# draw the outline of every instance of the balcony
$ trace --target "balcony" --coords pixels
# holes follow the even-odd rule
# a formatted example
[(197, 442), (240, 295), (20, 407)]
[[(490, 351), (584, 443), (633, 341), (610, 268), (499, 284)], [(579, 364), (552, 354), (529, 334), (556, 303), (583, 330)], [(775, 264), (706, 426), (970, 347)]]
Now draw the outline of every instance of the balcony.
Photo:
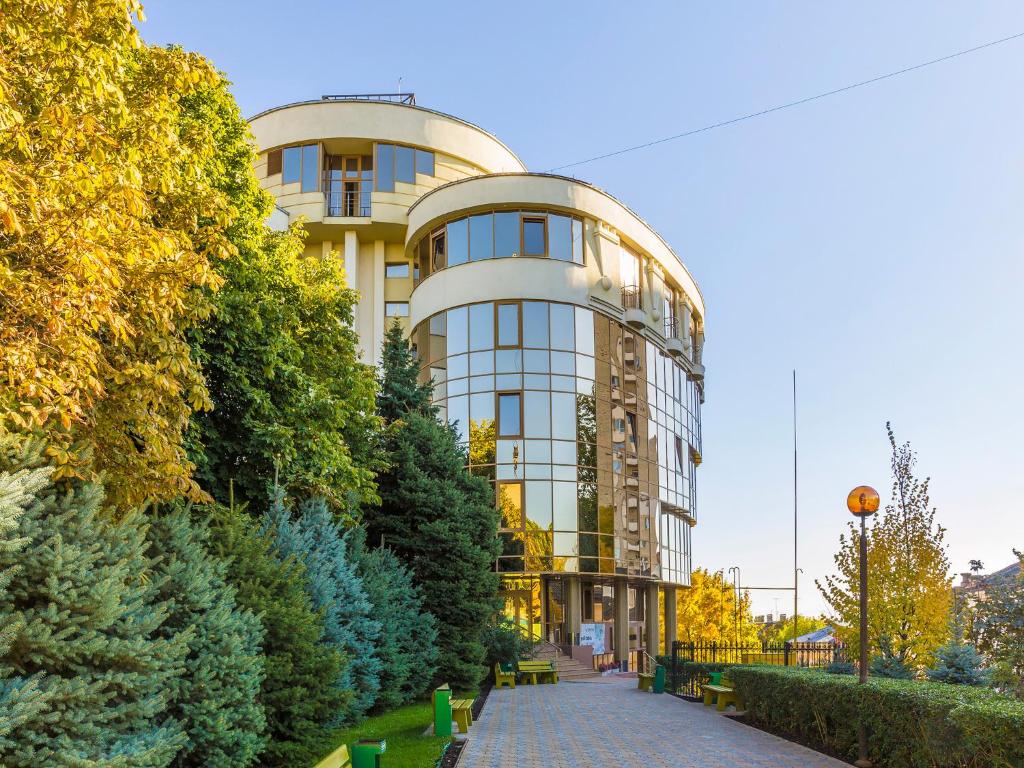
[(673, 317), (668, 317), (665, 319), (664, 334), (666, 341), (666, 351), (672, 356), (677, 358), (686, 356), (688, 344), (680, 337), (678, 321)]
[(621, 293), (622, 304), (624, 311), (624, 320), (630, 326), (636, 329), (643, 329), (646, 323), (646, 319), (642, 307), (642, 295), (639, 286), (634, 285), (622, 286)]

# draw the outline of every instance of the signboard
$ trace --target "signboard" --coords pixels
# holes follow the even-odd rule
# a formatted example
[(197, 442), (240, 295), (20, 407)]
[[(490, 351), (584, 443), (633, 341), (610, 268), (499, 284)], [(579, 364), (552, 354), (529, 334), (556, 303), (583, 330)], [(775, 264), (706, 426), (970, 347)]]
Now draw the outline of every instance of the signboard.
[(579, 644), (582, 646), (591, 646), (594, 654), (601, 654), (605, 653), (605, 627), (603, 623), (585, 623), (580, 625)]

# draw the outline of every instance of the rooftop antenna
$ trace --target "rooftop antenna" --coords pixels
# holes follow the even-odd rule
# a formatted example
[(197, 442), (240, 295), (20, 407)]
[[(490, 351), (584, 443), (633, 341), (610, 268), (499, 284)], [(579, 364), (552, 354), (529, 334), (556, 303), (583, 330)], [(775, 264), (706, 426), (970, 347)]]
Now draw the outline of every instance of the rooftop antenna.
[(400, 76), (398, 79), (398, 93), (399, 97), (401, 97), (402, 91), (403, 77)]
[(798, 486), (797, 463), (797, 407), (796, 370), (794, 369), (792, 375), (793, 423), (793, 552), (794, 578), (793, 641), (796, 642), (798, 635), (798, 576), (800, 572), (798, 565)]

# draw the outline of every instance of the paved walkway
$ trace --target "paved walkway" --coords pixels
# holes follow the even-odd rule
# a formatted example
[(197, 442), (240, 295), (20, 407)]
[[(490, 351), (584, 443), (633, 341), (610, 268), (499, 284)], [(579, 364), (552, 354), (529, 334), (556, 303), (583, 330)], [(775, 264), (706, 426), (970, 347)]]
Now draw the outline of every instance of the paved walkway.
[(459, 768), (685, 768), (850, 768), (846, 764), (727, 718), (700, 705), (669, 696), (638, 692), (635, 679), (603, 682), (561, 682), (556, 685), (519, 686), (514, 690), (492, 689), (479, 720), (474, 723)]

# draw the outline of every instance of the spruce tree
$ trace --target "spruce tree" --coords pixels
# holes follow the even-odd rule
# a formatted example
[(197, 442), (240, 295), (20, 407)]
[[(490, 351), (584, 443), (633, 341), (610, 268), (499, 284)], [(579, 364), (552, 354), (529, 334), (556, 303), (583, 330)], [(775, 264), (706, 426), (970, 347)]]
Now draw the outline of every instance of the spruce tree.
[(314, 610), (307, 592), (304, 568), (292, 558), (282, 562), (272, 553), (270, 541), (259, 533), (253, 521), (239, 510), (218, 507), (210, 511), (210, 543), (212, 551), (227, 563), (227, 581), (237, 589), (236, 600), (240, 606), (260, 616), (265, 633), (263, 652), (266, 658), (266, 674), (261, 689), (261, 699), (267, 718), (269, 742), (259, 765), (275, 768), (307, 768), (319, 760), (326, 746), (327, 726), (344, 704), (344, 697), (336, 685), (342, 662), (338, 652), (320, 643), (324, 630), (322, 616)]
[(973, 686), (984, 686), (988, 684), (990, 673), (983, 666), (983, 659), (974, 646), (964, 642), (961, 626), (956, 625), (951, 640), (935, 652), (936, 664), (926, 672), (930, 681)]
[[(46, 486), (52, 473), (52, 469), (44, 467), (31, 470), (24, 469), (15, 473), (0, 472), (0, 552), (11, 556), (23, 548), (27, 541), (17, 536), (18, 522), (26, 507), (35, 502), (35, 494)], [(15, 676), (9, 668), (0, 664), (0, 755), (13, 748), (10, 735), (23, 724), (35, 718), (45, 710), (51, 697), (40, 688), (40, 675), (30, 679)], [(0, 660), (6, 656), (16, 633), (21, 630), (21, 625), (0, 626)], [(5, 591), (16, 573), (17, 566), (7, 565), (0, 573), (0, 596)]]
[[(37, 489), (19, 517), (17, 535), (25, 541), (20, 552), (0, 547), (0, 572), (11, 580), (0, 594), (0, 626), (13, 628), (12, 641), (0, 656), (0, 667), (17, 681), (4, 690), (25, 693), (20, 680), (37, 681), (45, 698), (42, 709), (16, 723), (0, 744), (0, 765), (11, 768), (57, 765), (159, 768), (169, 765), (186, 740), (180, 724), (166, 712), (169, 688), (183, 673), (189, 633), (161, 634), (170, 607), (159, 597), (162, 577), (153, 572), (155, 564), (146, 554), (145, 529), (137, 512), (123, 513), (115, 525), (113, 511), (103, 508), (103, 488), (93, 483), (71, 483), (59, 490), (49, 483)], [(43, 466), (40, 445), (0, 438), (0, 472), (14, 474)]]
[(438, 620), (439, 677), (458, 689), (474, 689), (486, 673), (481, 632), (500, 607), (497, 600), (498, 578), (492, 569), (497, 556), (497, 512), (490, 483), (467, 472), (467, 454), (458, 446), (453, 426), (439, 423), (429, 400), (429, 386), (416, 384), (417, 363), (399, 329), (389, 328), (383, 350), (380, 407), (387, 424), (384, 441), (388, 469), (377, 476), (382, 505), (363, 511), (370, 543), (375, 546), (383, 542), (411, 568), (424, 597), (424, 605)]
[(291, 514), (279, 494), (265, 519), (264, 528), (272, 537), (274, 548), (281, 558), (293, 557), (304, 565), (307, 577), (306, 584), (314, 609), (323, 613), (325, 630), (321, 642), (336, 651), (347, 661), (336, 683), (346, 698), (345, 705), (331, 722), (336, 725), (357, 722), (374, 704), (379, 686), (380, 662), (374, 651), (381, 625), (371, 618), (372, 609), (354, 564), (348, 557), (343, 532), (322, 499), (305, 501), (298, 515)]
[(433, 615), (424, 609), (422, 594), (413, 582), (412, 572), (386, 547), (367, 548), (365, 528), (357, 527), (347, 532), (346, 541), (369, 599), (373, 606), (373, 616), (382, 624), (376, 652), (381, 664), (380, 683), (376, 711), (386, 711), (418, 698), (429, 689), (434, 678), (437, 662), (437, 623)]
[(879, 640), (880, 654), (872, 658), (869, 667), (870, 675), (880, 677), (909, 680), (914, 678), (914, 672), (900, 655), (894, 651), (891, 640), (888, 636), (882, 636)]
[(170, 682), (170, 713), (182, 723), (189, 741), (173, 763), (180, 767), (229, 768), (251, 766), (266, 746), (266, 717), (258, 699), (265, 672), (261, 648), (264, 632), (259, 619), (252, 611), (237, 606), (235, 588), (226, 582), (226, 565), (209, 553), (206, 547), (207, 530), (201, 521), (192, 521), (187, 510), (178, 507), (155, 517), (148, 533), (149, 553), (159, 564), (155, 570), (160, 596), (170, 607), (168, 618), (158, 632), (167, 638), (189, 630), (187, 674)]

